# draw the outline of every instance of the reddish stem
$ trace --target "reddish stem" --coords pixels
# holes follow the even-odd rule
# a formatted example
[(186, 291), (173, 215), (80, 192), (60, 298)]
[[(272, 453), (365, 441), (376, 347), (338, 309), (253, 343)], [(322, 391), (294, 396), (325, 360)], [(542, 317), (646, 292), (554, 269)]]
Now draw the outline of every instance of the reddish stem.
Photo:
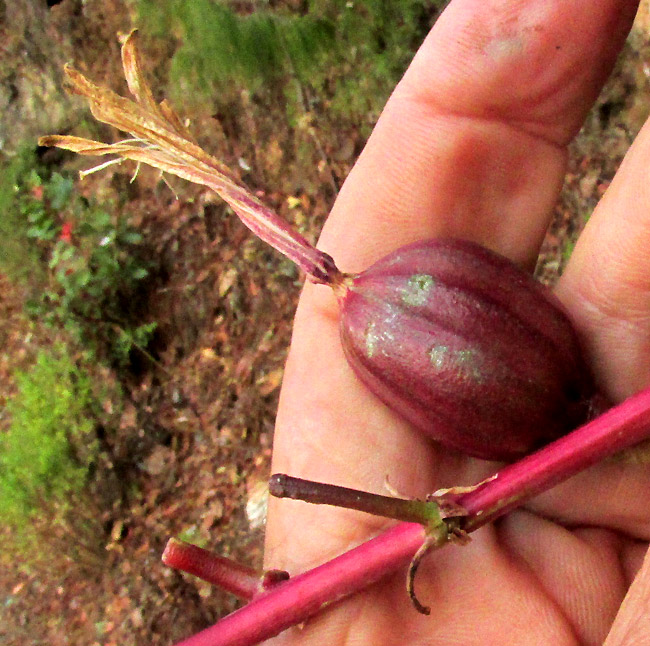
[(498, 517), (519, 506), (526, 501), (607, 457), (634, 445), (650, 436), (650, 388), (646, 388), (598, 417), (538, 451), (500, 470), (497, 475), (474, 490), (459, 497), (456, 501), (469, 512), (462, 527), (467, 531), (473, 531)]
[(323, 607), (343, 598), (356, 591), (407, 565), (424, 540), (424, 530), (420, 524), (401, 523), (373, 539), (317, 567), (276, 586), (273, 591), (261, 594), (244, 607), (227, 616), (211, 627), (177, 644), (176, 646), (253, 646), (292, 626), (303, 622), (320, 611)]
[[(213, 626), (182, 642), (179, 646), (252, 646), (312, 617), (325, 606), (355, 592), (405, 566), (413, 557), (424, 542), (425, 533), (421, 524), (401, 523), (365, 543), (326, 563), (295, 577), (256, 597), (248, 605), (226, 617)], [(457, 499), (470, 513), (465, 522), (465, 529), (472, 531), (600, 460), (637, 443), (650, 435), (650, 387), (563, 438), (515, 464), (506, 467), (493, 478), (475, 490)]]
[(168, 542), (161, 560), (168, 566), (189, 573), (230, 592), (242, 600), (250, 601), (260, 589), (260, 578), (255, 570), (225, 557), (218, 556), (209, 551), (192, 544), (172, 538)]

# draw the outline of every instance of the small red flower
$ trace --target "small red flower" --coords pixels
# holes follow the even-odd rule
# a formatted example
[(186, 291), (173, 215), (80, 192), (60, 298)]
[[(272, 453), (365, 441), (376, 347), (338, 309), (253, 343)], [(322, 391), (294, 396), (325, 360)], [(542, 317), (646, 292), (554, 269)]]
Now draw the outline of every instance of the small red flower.
[(64, 222), (61, 228), (61, 232), (59, 236), (60, 240), (70, 244), (73, 242), (72, 237), (73, 227), (72, 223), (68, 222)]
[(41, 201), (43, 198), (44, 191), (43, 186), (39, 185), (40, 186), (35, 186), (31, 188), (31, 193), (33, 197), (37, 200)]

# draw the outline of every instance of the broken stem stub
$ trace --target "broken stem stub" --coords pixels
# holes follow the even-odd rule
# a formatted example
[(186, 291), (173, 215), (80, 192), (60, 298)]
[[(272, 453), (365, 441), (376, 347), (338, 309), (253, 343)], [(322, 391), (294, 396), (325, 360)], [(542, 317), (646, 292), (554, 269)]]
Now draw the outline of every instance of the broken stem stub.
[(285, 474), (274, 474), (269, 481), (269, 493), (277, 498), (288, 498), (316, 504), (324, 504), (346, 508), (405, 522), (421, 523), (425, 528), (437, 528), (446, 516), (435, 499), (424, 501), (413, 499), (405, 499), (362, 491), (350, 488), (293, 477)]
[(187, 542), (172, 538), (168, 541), (161, 560), (168, 566), (195, 576), (233, 594), (244, 601), (250, 601), (260, 593), (269, 591), (290, 578), (286, 571), (273, 569), (261, 572), (233, 560)]

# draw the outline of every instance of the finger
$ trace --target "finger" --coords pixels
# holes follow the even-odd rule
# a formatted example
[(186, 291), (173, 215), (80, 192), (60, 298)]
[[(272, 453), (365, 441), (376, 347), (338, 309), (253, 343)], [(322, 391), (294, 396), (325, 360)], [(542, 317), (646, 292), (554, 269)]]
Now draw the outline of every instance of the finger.
[(631, 586), (621, 606), (604, 646), (641, 646), (647, 643), (650, 632), (650, 590), (650, 553), (648, 553), (638, 574)]
[[(650, 384), (650, 264), (647, 251), (650, 244), (650, 190), (647, 179), (647, 170), (650, 159), (650, 124), (646, 124), (630, 149), (607, 192), (591, 217), (557, 286), (557, 293), (581, 332), (600, 387), (612, 400), (619, 401)], [(615, 459), (593, 468), (532, 503), (533, 508), (568, 522), (597, 524), (618, 529), (638, 538), (650, 539), (650, 512), (645, 499), (650, 488), (650, 477), (647, 464), (649, 451), (646, 446), (642, 453), (636, 448), (636, 455), (642, 458), (641, 464)]]
[(615, 400), (621, 400), (650, 383), (650, 258), (647, 251), (650, 246), (650, 183), (648, 179), (648, 165), (650, 161), (650, 124), (646, 123), (627, 154), (611, 185), (590, 219), (577, 244), (564, 274), (559, 282), (557, 292), (583, 334), (589, 355), (602, 389)]
[(524, 511), (515, 511), (498, 523), (499, 544), (511, 552), (515, 559), (525, 564), (545, 592), (561, 609), (564, 616), (571, 624), (579, 644), (601, 645), (607, 634), (627, 589), (625, 573), (619, 558), (623, 541), (612, 533), (601, 530), (581, 530), (574, 532)]
[(635, 14), (636, 1), (590, 0), (521, 0), (513, 1), (457, 0), (441, 16), (390, 100), (365, 149), (345, 185), (322, 235), (321, 246), (332, 252), (344, 270), (357, 271), (400, 244), (443, 234), (465, 237), (484, 243), (521, 262), (531, 262), (536, 256), (564, 175), (565, 147), (576, 132), (612, 66)]
[(431, 614), (425, 617), (416, 612), (404, 589), (404, 572), (398, 572), (343, 604), (335, 604), (309, 622), (301, 633), (289, 632), (272, 643), (277, 646), (295, 643), (301, 646), (359, 644), (385, 645), (406, 644), (421, 646), (426, 644), (476, 646), (508, 643), (513, 644), (551, 644), (559, 646), (576, 646), (575, 633), (560, 606), (549, 599), (528, 567), (515, 559), (499, 544), (495, 530), (491, 527), (479, 530), (468, 545), (452, 545), (425, 558), (418, 571), (416, 587), (420, 600), (430, 606)]
[(640, 464), (622, 457), (616, 457), (575, 476), (566, 482), (530, 502), (525, 507), (569, 525), (604, 527), (622, 532), (629, 536), (643, 540), (650, 540), (650, 510), (647, 503), (647, 493), (650, 489), (650, 473), (646, 464)]

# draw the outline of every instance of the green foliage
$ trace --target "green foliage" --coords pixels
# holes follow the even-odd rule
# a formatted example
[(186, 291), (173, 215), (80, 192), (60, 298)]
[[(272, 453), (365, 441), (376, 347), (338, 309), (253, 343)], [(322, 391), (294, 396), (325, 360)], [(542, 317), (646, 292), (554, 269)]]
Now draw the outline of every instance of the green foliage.
[(53, 240), (56, 230), (50, 218), (46, 217), (42, 201), (35, 199), (34, 192), (38, 193), (41, 189), (40, 178), (35, 170), (36, 160), (33, 150), (22, 149), (19, 153), (0, 166), (0, 270), (15, 280), (24, 281), (28, 279), (37, 285), (45, 279), (44, 267), (40, 261), (41, 250), (29, 233), (39, 232), (41, 238)]
[(152, 267), (149, 261), (144, 260), (143, 241), (141, 234), (130, 226), (125, 217), (111, 215), (103, 206), (87, 201), (76, 194), (72, 178), (56, 172), (52, 173), (40, 166), (33, 152), (25, 151), (5, 165), (4, 173), (0, 173), (0, 268), (12, 278), (27, 285), (32, 294), (27, 310), (51, 325), (65, 328), (89, 350), (110, 361), (124, 364), (134, 346), (143, 347), (148, 344), (156, 326), (152, 323), (142, 324), (138, 296)]
[[(238, 14), (228, 3), (211, 0), (136, 0), (139, 16), (146, 30), (157, 35), (176, 34), (181, 43), (172, 62), (171, 79), (186, 101), (188, 96), (214, 96), (235, 85), (245, 87), (252, 91), (276, 92), (277, 88), (296, 80), (314, 93), (317, 101), (328, 103), (328, 108), (336, 114), (356, 120), (366, 121), (368, 113), (375, 118), (430, 26), (437, 9), (443, 3), (430, 0), (368, 0), (362, 3), (345, 0), (315, 0), (305, 3), (301, 13), (270, 9), (265, 2), (246, 15)], [(293, 100), (300, 101), (305, 97), (295, 96)]]
[(133, 229), (123, 217), (115, 219), (104, 209), (89, 206), (78, 219), (80, 224), (67, 236), (62, 236), (52, 246), (48, 265), (51, 275), (50, 283), (37, 300), (30, 302), (31, 311), (40, 316), (48, 323), (65, 327), (86, 347), (111, 360), (124, 364), (134, 346), (143, 347), (148, 344), (156, 327), (154, 323), (139, 324), (139, 303), (137, 297), (139, 286), (149, 275), (150, 266), (135, 253), (143, 241), (141, 234)]
[(29, 371), (15, 375), (18, 392), (15, 398), (9, 402), (7, 408), (11, 420), (9, 430), (0, 437), (0, 518), (19, 530), (45, 509), (56, 510), (55, 516), (60, 518), (68, 512), (72, 502), (82, 496), (90, 465), (96, 454), (97, 447), (92, 434), (95, 425), (91, 412), (94, 402), (90, 378), (71, 361), (62, 346), (51, 352), (40, 352), (34, 365)]
[(150, 322), (131, 328), (120, 328), (112, 348), (113, 356), (120, 364), (124, 364), (128, 362), (131, 352), (136, 348), (148, 354), (145, 348), (150, 342), (157, 327), (157, 322)]

